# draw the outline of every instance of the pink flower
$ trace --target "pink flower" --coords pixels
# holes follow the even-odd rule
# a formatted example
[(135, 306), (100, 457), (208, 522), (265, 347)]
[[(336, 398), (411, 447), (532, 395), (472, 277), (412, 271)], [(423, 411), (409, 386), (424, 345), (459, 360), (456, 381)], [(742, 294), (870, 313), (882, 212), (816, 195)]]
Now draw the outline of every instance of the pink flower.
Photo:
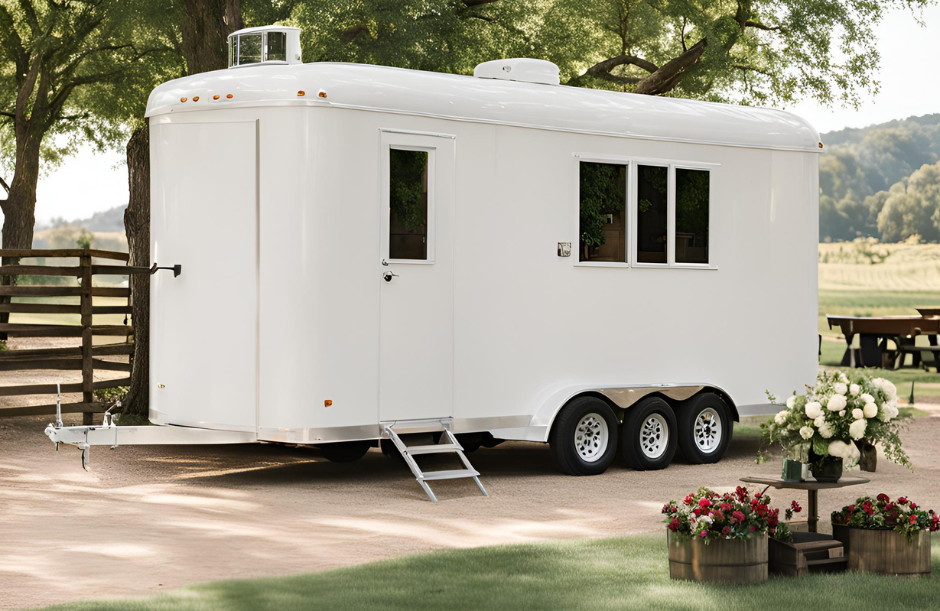
[(707, 536), (707, 532), (706, 531), (702, 531), (701, 533), (701, 537), (704, 538)]
[(732, 514), (731, 521), (739, 523), (744, 522), (745, 518), (744, 514), (740, 511), (734, 511)]

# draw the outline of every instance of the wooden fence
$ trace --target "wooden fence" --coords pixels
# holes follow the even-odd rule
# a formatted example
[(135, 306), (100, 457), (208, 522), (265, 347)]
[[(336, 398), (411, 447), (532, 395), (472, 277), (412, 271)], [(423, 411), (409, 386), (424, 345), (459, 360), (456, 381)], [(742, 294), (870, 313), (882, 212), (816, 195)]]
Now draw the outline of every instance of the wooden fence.
[[(10, 322), (0, 323), (0, 331), (11, 337), (46, 338), (81, 338), (81, 346), (25, 349), (0, 351), (0, 373), (8, 371), (81, 370), (82, 382), (61, 384), (62, 393), (82, 392), (82, 401), (62, 404), (63, 413), (83, 413), (84, 424), (91, 424), (92, 413), (104, 411), (106, 404), (95, 401), (94, 390), (129, 385), (133, 359), (132, 327), (127, 325), (96, 325), (93, 321), (96, 315), (125, 315), (125, 324), (131, 312), (131, 283), (126, 287), (95, 286), (95, 276), (127, 276), (138, 273), (150, 273), (150, 269), (127, 266), (127, 253), (93, 250), (0, 250), (4, 265), (0, 265), (0, 280), (6, 280), (0, 287), (0, 313), (9, 313), (14, 322), (17, 314), (30, 314), (32, 319), (47, 317), (51, 319), (40, 324)], [(50, 383), (13, 386), (0, 385), (0, 397), (36, 395), (51, 395), (53, 401), (43, 405), (0, 407), (0, 416), (55, 414), (56, 383)], [(78, 278), (78, 285), (49, 284), (35, 285), (12, 281), (22, 276)], [(95, 369), (127, 373), (123, 378), (95, 381), (94, 373)], [(114, 297), (127, 299), (124, 305), (95, 305), (95, 297)], [(124, 342), (95, 345), (94, 338), (102, 336), (122, 337)], [(62, 315), (78, 316), (79, 324), (56, 324), (56, 317), (61, 320)], [(42, 265), (46, 259), (78, 261), (78, 265)], [(128, 362), (115, 362), (100, 357), (128, 355)], [(20, 264), (22, 259), (38, 259), (37, 264)]]

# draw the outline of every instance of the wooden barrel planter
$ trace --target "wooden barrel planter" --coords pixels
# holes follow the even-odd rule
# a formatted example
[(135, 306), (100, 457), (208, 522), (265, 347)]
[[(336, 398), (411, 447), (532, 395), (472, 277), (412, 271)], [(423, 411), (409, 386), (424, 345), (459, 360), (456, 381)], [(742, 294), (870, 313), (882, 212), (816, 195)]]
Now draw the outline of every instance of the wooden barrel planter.
[(833, 536), (843, 543), (848, 562), (847, 569), (883, 574), (908, 576), (927, 575), (931, 574), (931, 534), (927, 531), (920, 531), (909, 540), (906, 536), (893, 530), (878, 530), (857, 528), (833, 524)]
[(677, 535), (667, 530), (667, 539), (670, 574), (671, 579), (715, 583), (750, 583), (768, 580), (768, 538), (766, 534), (749, 537), (745, 539), (714, 539), (707, 544), (700, 538)]

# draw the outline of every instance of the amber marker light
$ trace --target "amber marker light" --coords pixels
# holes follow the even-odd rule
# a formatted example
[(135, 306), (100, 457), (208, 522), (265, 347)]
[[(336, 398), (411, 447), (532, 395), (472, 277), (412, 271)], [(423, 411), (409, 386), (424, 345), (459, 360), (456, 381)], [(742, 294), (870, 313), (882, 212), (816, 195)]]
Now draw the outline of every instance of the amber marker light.
[(233, 98), (233, 94), (230, 94), (230, 93), (226, 95), (226, 98), (230, 99)]
[(213, 96), (213, 100), (217, 100), (221, 97), (217, 94)]
[(179, 100), (183, 103), (185, 103), (188, 99), (187, 97), (183, 97)]
[(300, 90), (297, 92), (297, 96), (300, 97), (301, 97), (305, 96), (305, 92), (304, 90)]
[(824, 146), (822, 142), (819, 142), (818, 145), (821, 150)]
[(318, 97), (321, 98), (325, 99), (327, 98), (327, 94), (324, 90), (320, 90), (318, 93)]
[(332, 406), (333, 402), (331, 399), (328, 399), (324, 400), (324, 405), (325, 407), (329, 407)]
[(194, 101), (192, 102), (198, 102), (200, 98), (198, 97), (200, 96), (194, 96), (192, 100)]

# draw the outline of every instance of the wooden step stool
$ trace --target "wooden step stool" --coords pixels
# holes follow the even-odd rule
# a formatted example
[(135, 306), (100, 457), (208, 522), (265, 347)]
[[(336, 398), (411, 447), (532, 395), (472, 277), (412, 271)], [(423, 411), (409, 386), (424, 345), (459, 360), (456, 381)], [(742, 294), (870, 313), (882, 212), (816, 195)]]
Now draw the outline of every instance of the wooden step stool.
[(809, 573), (822, 572), (841, 572), (846, 570), (847, 562), (841, 542), (823, 534), (803, 532), (794, 532), (792, 542), (785, 542), (769, 539), (769, 573), (801, 577)]

